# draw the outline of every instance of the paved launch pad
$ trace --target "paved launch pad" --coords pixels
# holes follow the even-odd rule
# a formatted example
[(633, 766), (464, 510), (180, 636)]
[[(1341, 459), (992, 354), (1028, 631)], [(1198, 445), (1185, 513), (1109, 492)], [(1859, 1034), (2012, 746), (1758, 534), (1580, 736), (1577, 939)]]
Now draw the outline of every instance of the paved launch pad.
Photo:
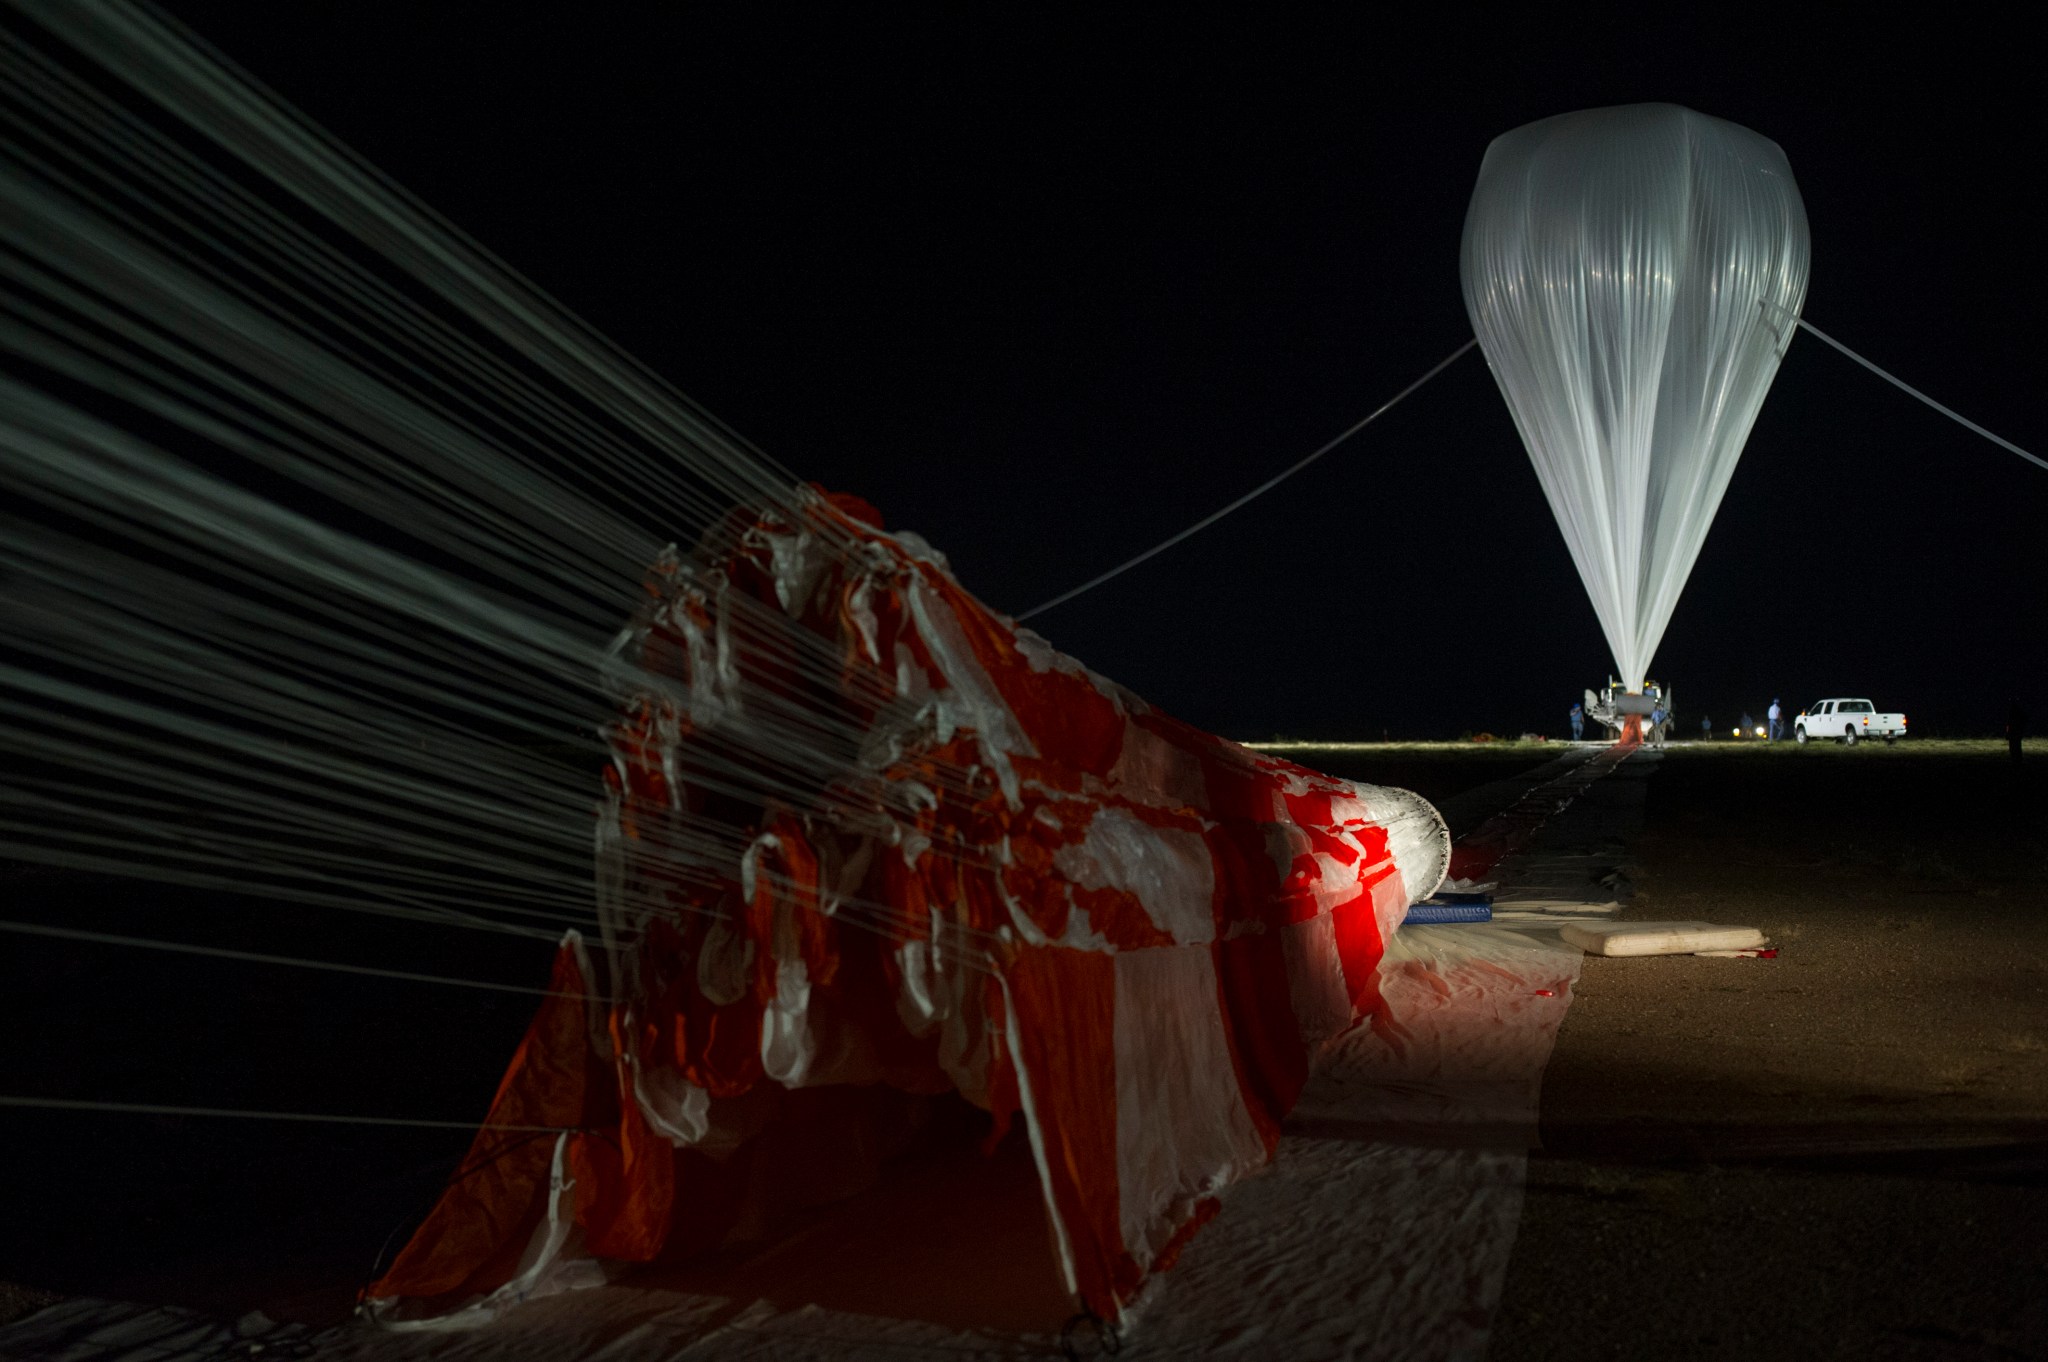
[(1621, 1357), (1803, 1359), (1815, 1357), (2048, 1358), (2048, 1351), (2048, 950), (2048, 757), (2034, 744), (2019, 768), (2000, 743), (1909, 740), (1893, 748), (1718, 743), (1675, 746), (1652, 783), (1650, 817), (1630, 856), (1636, 893), (1621, 918), (1704, 919), (1758, 925), (1780, 949), (1776, 959), (1589, 959), (1545, 1076), (1541, 1149), (1531, 1157), (1523, 1218), (1495, 1326), (1492, 1356), (1505, 1362)]
[[(1389, 985), (1410, 985), (1411, 1057), (1444, 1038), (1412, 1005), (1462, 989), (1524, 1010), (1498, 1023), (1529, 1046), (1497, 1070), (1467, 1063), (1454, 1083), (1389, 1077), (1390, 1053), (1370, 1031), (1349, 1036), (1296, 1113), (1273, 1169), (1230, 1190), (1224, 1210), (1142, 1305), (1125, 1356), (1456, 1357), (1496, 1358), (1901, 1356), (1959, 1358), (2048, 1355), (2040, 1224), (2048, 1218), (2048, 910), (2038, 870), (2048, 850), (2048, 766), (2016, 770), (1988, 744), (1839, 751), (1677, 748), (1627, 761), (1502, 861), (1496, 923), (1402, 932), (1388, 962)], [(719, 1282), (636, 1282), (530, 1303), (498, 1326), (467, 1335), (405, 1337), (247, 1322), (241, 1341), (314, 1342), (328, 1358), (398, 1359), (1055, 1357), (1059, 1292), (1029, 1287), (1049, 1272), (1028, 1164), (1009, 1151), (930, 1170), (929, 1200), (958, 1202), (955, 1238), (908, 1237), (866, 1197)], [(1585, 960), (1569, 989), (1483, 988), (1500, 952), (1550, 962), (1560, 921), (1644, 917), (1753, 922), (1781, 947), (1778, 959)], [(0, 1332), (0, 1350), (83, 1361), (236, 1357), (237, 1328), (193, 1311), (78, 1299)], [(1497, 809), (1546, 776), (1527, 769), (1487, 795)], [(1537, 1069), (1543, 1072), (1540, 1148), (1528, 1148)], [(976, 1239), (999, 1238), (1010, 1257), (971, 1256)], [(1478, 824), (1449, 797), (1454, 826)], [(798, 1281), (803, 1261), (832, 1270)]]

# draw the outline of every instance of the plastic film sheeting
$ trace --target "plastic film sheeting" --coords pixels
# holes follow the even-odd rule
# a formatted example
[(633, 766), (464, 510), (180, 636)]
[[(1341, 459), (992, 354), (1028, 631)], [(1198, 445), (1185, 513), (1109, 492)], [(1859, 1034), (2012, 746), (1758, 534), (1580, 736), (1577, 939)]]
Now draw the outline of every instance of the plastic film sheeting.
[(1463, 290), (1480, 345), (1505, 396), (1629, 690), (1639, 690), (1790, 337), (1808, 285), (1810, 251), (1804, 211), (1786, 159), (1776, 144), (1744, 128), (1669, 104), (1595, 109), (1543, 120), (1501, 136), (1487, 150), (1468, 214), (1462, 256)]

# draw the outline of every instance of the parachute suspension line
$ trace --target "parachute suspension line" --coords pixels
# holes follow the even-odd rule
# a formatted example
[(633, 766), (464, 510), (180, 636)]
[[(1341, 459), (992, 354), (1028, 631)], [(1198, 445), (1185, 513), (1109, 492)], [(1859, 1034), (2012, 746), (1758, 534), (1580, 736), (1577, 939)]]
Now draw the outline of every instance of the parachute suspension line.
[[(695, 473), (709, 472), (739, 499), (788, 490), (788, 474), (478, 244), (172, 20), (131, 3), (84, 6), (15, 0), (16, 7), (132, 90), (142, 93), (228, 155), (252, 167), (297, 203), (433, 289), (440, 300), (507, 341), (524, 359), (656, 445), (678, 442), (697, 456)], [(244, 222), (257, 220), (240, 203)]]
[(2044, 469), (2048, 469), (2048, 460), (2034, 454), (1978, 424), (1913, 387), (1836, 339), (1815, 327), (1802, 316), (1795, 319), (1799, 326), (1838, 351), (1916, 399), (1991, 442)]
[(141, 948), (202, 957), (312, 969), (410, 982), (438, 984), (543, 997), (558, 997), (609, 1003), (614, 1000), (604, 995), (565, 992), (523, 985), (355, 965), (307, 958), (246, 951), (0, 919), (0, 931), (96, 944)]
[(1160, 543), (1083, 583), (1016, 616), (1017, 621), (1023, 622), (1065, 603), (1117, 577), (1155, 556), (1173, 547), (1227, 516), (1301, 471), (1345, 442), (1432, 379), (1478, 343), (1476, 336), (1466, 342), (1383, 404), (1314, 451), (1248, 492)]
[(121, 1114), (230, 1118), (472, 1131), (491, 1130), (544, 1134), (575, 1134), (581, 1130), (576, 1127), (483, 1123), (459, 1120), (298, 1112), (259, 1109), (225, 1108), (53, 1098), (0, 1094), (0, 1108), (85, 1111)]
[[(0, 670), (0, 744), (24, 759), (0, 784), (0, 854), (409, 921), (551, 941), (600, 917), (591, 881), (593, 810), (625, 702), (669, 706), (694, 727), (689, 786), (752, 807), (772, 801), (854, 830), (916, 814), (910, 785), (844, 781), (871, 736), (864, 714), (902, 703), (889, 677), (849, 671), (837, 647), (674, 549), (730, 530), (734, 509), (786, 520), (822, 560), (860, 570), (871, 546), (812, 508), (794, 478), (403, 190), (160, 15), (120, 0), (0, 5), (0, 417), (0, 631), (15, 648)], [(690, 681), (645, 665), (628, 622), (663, 559), (715, 619), (718, 652), (779, 659), (793, 683), (705, 701)], [(623, 917), (726, 917), (714, 895), (753, 834), (687, 815), (641, 834), (641, 857), (706, 894), (665, 907), (631, 883), (610, 890)], [(960, 926), (842, 897), (826, 910), (865, 932), (942, 938)], [(936, 758), (920, 767), (922, 789), (979, 799), (969, 767)]]

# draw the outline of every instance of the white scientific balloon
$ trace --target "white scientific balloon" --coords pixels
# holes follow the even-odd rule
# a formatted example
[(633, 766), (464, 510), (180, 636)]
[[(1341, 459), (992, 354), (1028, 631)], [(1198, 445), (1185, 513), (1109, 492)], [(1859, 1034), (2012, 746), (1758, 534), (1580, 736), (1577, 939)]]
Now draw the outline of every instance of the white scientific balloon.
[(1468, 214), (1462, 253), (1462, 287), (1478, 340), (1513, 415), (1608, 639), (1622, 681), (1639, 691), (1791, 335), (1809, 282), (1809, 236), (1801, 200), (1782, 149), (1747, 129), (1673, 105), (1649, 104), (1585, 111), (1542, 120), (1496, 138), (1485, 155)]

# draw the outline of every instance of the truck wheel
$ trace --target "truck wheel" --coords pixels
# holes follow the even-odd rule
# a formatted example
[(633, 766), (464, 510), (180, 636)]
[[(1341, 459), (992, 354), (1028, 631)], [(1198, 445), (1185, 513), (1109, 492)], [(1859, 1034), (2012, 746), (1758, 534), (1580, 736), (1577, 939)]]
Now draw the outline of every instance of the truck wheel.
[(1853, 726), (1845, 727), (1844, 738), (1845, 744), (1852, 747), (1859, 742), (1859, 731)]
[(1809, 740), (1807, 730), (1801, 724), (1795, 727), (1795, 739), (1798, 744), (1806, 744)]

